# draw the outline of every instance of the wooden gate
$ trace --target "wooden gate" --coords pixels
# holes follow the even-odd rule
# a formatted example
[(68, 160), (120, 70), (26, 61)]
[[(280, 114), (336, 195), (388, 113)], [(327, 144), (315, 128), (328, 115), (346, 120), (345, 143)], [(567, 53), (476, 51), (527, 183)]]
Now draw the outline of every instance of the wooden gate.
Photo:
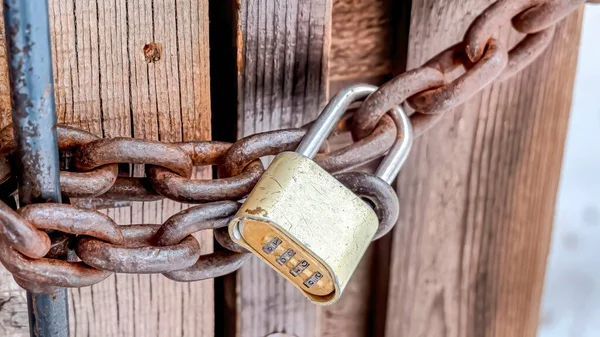
[[(488, 88), (444, 118), (431, 132), (419, 139), (397, 183), (402, 215), (394, 232), (371, 247), (339, 304), (321, 308), (308, 303), (295, 289), (255, 258), (237, 273), (224, 278), (193, 283), (175, 283), (159, 275), (115, 275), (94, 287), (69, 290), (70, 322), (72, 336), (301, 336), (535, 336), (555, 199), (571, 99), (581, 19), (581, 10), (559, 23), (552, 45), (535, 63), (513, 79)], [(103, 137), (124, 136), (165, 141), (198, 140), (230, 140), (262, 131), (298, 126), (315, 118), (331, 93), (349, 83), (364, 82), (379, 84), (405, 69), (414, 68), (450, 44), (460, 40), (472, 19), (493, 1), (419, 0), (189, 0), (50, 0), (57, 110), (60, 122), (81, 127)], [(25, 294), (0, 267), (0, 336), (27, 336)], [(119, 224), (160, 223), (185, 206), (168, 200), (107, 211)], [(11, 118), (6, 60), (3, 51), (0, 66), (0, 123), (5, 126)], [(506, 29), (499, 38), (510, 44), (518, 40), (519, 35)], [(212, 251), (212, 235), (198, 236), (206, 252)], [(134, 165), (132, 174), (140, 176), (144, 170)], [(207, 168), (196, 174), (211, 176)]]

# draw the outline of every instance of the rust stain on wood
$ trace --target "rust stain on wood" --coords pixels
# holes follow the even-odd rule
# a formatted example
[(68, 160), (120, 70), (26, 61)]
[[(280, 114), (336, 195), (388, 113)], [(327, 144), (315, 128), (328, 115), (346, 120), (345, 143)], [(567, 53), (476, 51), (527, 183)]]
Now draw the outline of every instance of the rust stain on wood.
[(154, 63), (160, 61), (163, 51), (163, 47), (161, 43), (153, 42), (151, 42), (143, 46), (142, 53), (144, 60), (148, 63)]

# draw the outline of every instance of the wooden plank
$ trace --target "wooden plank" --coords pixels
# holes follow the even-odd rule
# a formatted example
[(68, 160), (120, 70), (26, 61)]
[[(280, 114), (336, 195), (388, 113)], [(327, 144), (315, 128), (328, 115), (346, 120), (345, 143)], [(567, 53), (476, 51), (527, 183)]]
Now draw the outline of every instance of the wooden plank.
[(377, 291), (373, 286), (373, 280), (372, 276), (377, 272), (377, 265), (374, 261), (376, 251), (372, 245), (362, 259), (345, 290), (342, 297), (336, 304), (326, 307), (320, 308), (319, 317), (320, 323), (318, 336), (323, 336), (334, 337), (338, 336), (351, 337), (358, 337), (371, 336), (371, 306), (373, 293)]
[(393, 1), (387, 0), (334, 0), (333, 5), (330, 81), (346, 83), (355, 81), (359, 79), (371, 82), (379, 82), (381, 78), (390, 74), (394, 63), (392, 56), (394, 47), (392, 26), (395, 13), (392, 9)]
[[(263, 131), (298, 126), (315, 118), (327, 98), (329, 42), (331, 25), (331, 0), (294, 0), (274, 1), (242, 0), (239, 14), (239, 34), (241, 38), (239, 79), (238, 86), (238, 137)], [(254, 337), (280, 332), (304, 337), (317, 336), (317, 308), (306, 300), (297, 290), (258, 259), (253, 258), (238, 272), (238, 326), (234, 335)]]
[(327, 97), (327, 64), (329, 48), (331, 5), (331, 1), (327, 0), (310, 1), (302, 0), (272, 1), (247, 0), (241, 2), (240, 15), (240, 27), (243, 38), (242, 62), (239, 112), (238, 135), (242, 136), (268, 130), (298, 126), (315, 118)]
[[(247, 267), (237, 276), (238, 284), (237, 292), (241, 292), (241, 312), (226, 312), (226, 316), (237, 314), (240, 320), (238, 329), (227, 335), (260, 335), (268, 332), (283, 331), (290, 333), (297, 331), (319, 336), (364, 336), (369, 334), (376, 318), (373, 297), (380, 294), (373, 282), (380, 282), (379, 278), (371, 276), (386, 262), (381, 260), (376, 246), (366, 254), (346, 290), (344, 297), (335, 305), (318, 309), (305, 304), (306, 300), (276, 276), (265, 281), (264, 276), (255, 276), (249, 280), (267, 283), (269, 288), (274, 283), (285, 290), (272, 292), (275, 298), (263, 305), (244, 306), (244, 293), (249, 286), (239, 286), (252, 281), (244, 279), (251, 277)], [(395, 22), (401, 12), (397, 7), (402, 7), (387, 0), (370, 0), (365, 2), (334, 0), (333, 7), (330, 67), (330, 83), (335, 90), (348, 83), (364, 82), (379, 83), (388, 78), (393, 69), (391, 61), (397, 53), (391, 46)], [(276, 97), (266, 104), (251, 90), (256, 87), (268, 91), (279, 92), (265, 79), (280, 76), (277, 66), (271, 73), (269, 65), (293, 62), (295, 55), (289, 55), (282, 61), (278, 60), (278, 51), (286, 46), (270, 46), (278, 39), (269, 36), (271, 28), (267, 28), (265, 37), (248, 35), (247, 31), (256, 31), (258, 23), (247, 24), (247, 16), (252, 15), (262, 25), (269, 27), (271, 18), (270, 11), (263, 15), (247, 13), (248, 7), (242, 7), (242, 40), (245, 47), (239, 51), (245, 66), (241, 82), (242, 92), (246, 95), (242, 101), (243, 107), (250, 105), (252, 109), (241, 109), (240, 126), (242, 136), (259, 130), (245, 127), (244, 122), (250, 120), (253, 125), (266, 115), (263, 110), (262, 117), (258, 111), (264, 106), (273, 117), (269, 128), (288, 127), (290, 123), (278, 124), (288, 112), (283, 109), (278, 110), (279, 101), (287, 102), (289, 98)], [(274, 319), (260, 312), (265, 306), (284, 317), (273, 323)], [(261, 273), (271, 273), (268, 267), (261, 265), (259, 261), (253, 261), (252, 271), (259, 269)], [(269, 55), (270, 50), (275, 50), (274, 60), (265, 57), (265, 68), (261, 68), (261, 54)], [(314, 323), (316, 314), (316, 329), (303, 327)], [(265, 291), (256, 290), (251, 299)], [(254, 318), (253, 326), (244, 322)], [(265, 51), (257, 48), (266, 44)], [(266, 87), (261, 86), (258, 81), (265, 83)], [(276, 300), (277, 296), (286, 298)], [(253, 7), (256, 12), (261, 8)], [(244, 87), (251, 89), (243, 92)], [(281, 22), (275, 17), (274, 22)]]
[[(538, 323), (539, 307), (552, 225), (555, 198), (570, 107), (578, 48), (581, 16), (581, 10), (559, 24), (553, 44), (533, 65), (510, 81), (494, 85), (460, 107), (447, 114), (441, 123), (417, 141), (412, 155), (399, 180), (398, 187), (402, 209), (399, 225), (394, 232), (386, 336), (535, 336)], [(491, 2), (486, 0), (455, 1), (449, 0), (413, 0), (409, 55), (409, 68), (417, 66), (450, 44), (461, 39), (469, 22)], [(500, 36), (501, 42), (513, 44), (520, 36), (506, 27)]]
[[(210, 139), (210, 108), (208, 32), (208, 0), (144, 0), (126, 1), (51, 0), (50, 4), (58, 118), (62, 122), (81, 127), (104, 137), (127, 136), (165, 141)], [(95, 336), (214, 336), (213, 280), (193, 283), (175, 283), (159, 275), (116, 275), (92, 288), (70, 290), (70, 319), (72, 336), (84, 335)], [(182, 209), (182, 205), (168, 201), (151, 203), (139, 203), (132, 207), (108, 211), (120, 224), (141, 223), (160, 223), (174, 213)], [(11, 278), (3, 272), (0, 276), (1, 283), (0, 298), (8, 298), (16, 306), (4, 305), (0, 311), (3, 323), (8, 319), (11, 325), (8, 332), (11, 336), (27, 335), (24, 301), (20, 300), (23, 292), (15, 289)], [(7, 93), (5, 59), (1, 58), (0, 66), (3, 72), (0, 78), (0, 109), (4, 124), (10, 107), (5, 99)], [(160, 58), (149, 62), (143, 55), (143, 48), (152, 41), (159, 46)], [(212, 233), (204, 233), (199, 236), (205, 253), (212, 250)], [(210, 172), (203, 169), (199, 176), (210, 176)], [(137, 166), (134, 171), (138, 175), (144, 172)]]
[[(358, 83), (367, 83), (381, 85), (395, 73), (404, 72), (406, 63), (406, 52), (410, 15), (410, 2), (402, 2), (386, 0), (369, 0), (365, 1), (335, 0), (333, 7), (332, 51), (330, 85), (332, 94), (347, 85)], [(320, 315), (320, 336), (383, 336), (385, 325), (391, 242), (391, 236), (389, 235), (373, 243), (358, 266), (340, 301), (334, 305), (322, 308)]]

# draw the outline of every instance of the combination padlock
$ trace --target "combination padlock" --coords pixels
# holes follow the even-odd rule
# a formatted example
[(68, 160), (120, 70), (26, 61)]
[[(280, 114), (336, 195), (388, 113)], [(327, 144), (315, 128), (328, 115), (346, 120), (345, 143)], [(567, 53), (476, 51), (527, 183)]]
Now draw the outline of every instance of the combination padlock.
[[(346, 110), (353, 102), (363, 100), (377, 88), (366, 85), (356, 85), (337, 94), (325, 108), (306, 135), (295, 152), (283, 152), (276, 157), (256, 185), (229, 225), (229, 234), (234, 241), (260, 258), (298, 288), (313, 303), (324, 305), (336, 302), (341, 295), (351, 276), (378, 230), (379, 219), (370, 205), (346, 187), (312, 160)], [(395, 178), (411, 147), (412, 135), (408, 118), (400, 108), (395, 108), (391, 114), (402, 133), (377, 172), (388, 183)]]

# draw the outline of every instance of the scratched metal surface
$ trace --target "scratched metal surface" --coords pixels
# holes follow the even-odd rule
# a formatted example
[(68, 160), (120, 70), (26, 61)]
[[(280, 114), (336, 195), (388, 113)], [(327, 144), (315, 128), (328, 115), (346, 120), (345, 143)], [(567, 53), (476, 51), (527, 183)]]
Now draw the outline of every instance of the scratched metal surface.
[(597, 81), (600, 76), (600, 46), (598, 38), (600, 31), (600, 6), (587, 5), (585, 13), (574, 96), (555, 217), (554, 231), (547, 271), (538, 333), (538, 337), (600, 337), (600, 88)]
[[(377, 229), (377, 217), (368, 205), (311, 161), (298, 153), (286, 152), (278, 156), (267, 170), (236, 216), (260, 219), (266, 219), (278, 225), (279, 229), (290, 234), (334, 273), (340, 290), (343, 290), (374, 235)], [(337, 300), (339, 292), (335, 297), (317, 301), (322, 303)], [(235, 238), (235, 232), (230, 226), (230, 234)]]

